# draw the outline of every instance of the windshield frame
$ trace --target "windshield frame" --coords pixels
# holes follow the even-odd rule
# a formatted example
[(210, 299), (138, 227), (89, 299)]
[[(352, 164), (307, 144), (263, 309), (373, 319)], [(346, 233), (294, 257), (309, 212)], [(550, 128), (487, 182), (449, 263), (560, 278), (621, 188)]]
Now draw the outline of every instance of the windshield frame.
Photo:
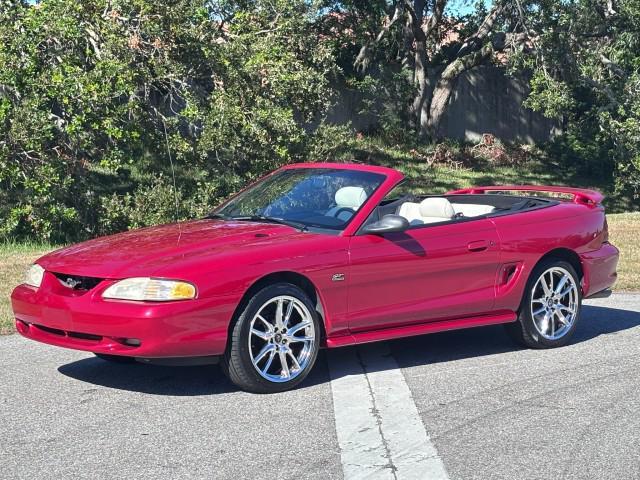
[[(220, 212), (237, 198), (275, 175), (292, 170), (324, 170), (329, 171), (344, 170), (345, 172), (352, 171), (380, 176), (380, 180), (378, 184), (369, 194), (366, 199), (346, 222), (337, 228), (333, 228), (326, 226), (306, 222), (302, 220), (296, 219), (295, 222), (305, 225), (301, 231), (308, 231), (316, 233), (323, 233), (333, 235), (342, 235), (348, 230), (353, 229), (352, 225), (362, 211), (371, 203), (372, 199), (376, 198), (383, 187), (387, 186), (390, 178), (386, 168), (351, 164), (336, 164), (330, 163), (320, 164), (309, 163), (307, 164), (293, 164), (282, 167), (261, 177), (236, 193), (215, 208), (208, 214), (207, 218), (213, 218), (217, 217), (230, 221), (234, 221), (234, 217), (226, 217)], [(283, 220), (289, 220), (284, 217)]]

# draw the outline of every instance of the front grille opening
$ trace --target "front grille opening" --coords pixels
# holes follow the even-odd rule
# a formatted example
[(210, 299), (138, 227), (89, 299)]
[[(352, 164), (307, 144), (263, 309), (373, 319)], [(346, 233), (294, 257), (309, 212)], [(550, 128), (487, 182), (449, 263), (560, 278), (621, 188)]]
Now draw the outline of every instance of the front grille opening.
[(78, 332), (67, 331), (59, 329), (49, 327), (37, 324), (31, 324), (36, 328), (44, 332), (58, 336), (99, 342), (104, 337), (97, 335), (89, 334)]
[(60, 336), (66, 336), (65, 331), (53, 328), (40, 325), (34, 325), (39, 329), (45, 331), (45, 332)]
[(64, 274), (60, 273), (54, 273), (61, 285), (72, 290), (84, 291), (88, 291), (92, 289), (98, 285), (103, 279), (99, 278)]
[(98, 341), (102, 340), (102, 336), (95, 335), (76, 332), (66, 332), (69, 337), (87, 340)]

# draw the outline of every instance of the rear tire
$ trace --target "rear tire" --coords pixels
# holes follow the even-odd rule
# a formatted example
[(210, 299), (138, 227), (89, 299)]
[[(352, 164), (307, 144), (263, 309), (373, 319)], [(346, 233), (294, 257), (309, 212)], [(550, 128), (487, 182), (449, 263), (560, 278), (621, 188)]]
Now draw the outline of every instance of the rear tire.
[(505, 325), (508, 334), (518, 343), (529, 348), (553, 348), (562, 346), (567, 344), (574, 333), (580, 317), (581, 310), (582, 294), (579, 278), (573, 266), (567, 262), (556, 258), (549, 258), (539, 263), (533, 270), (527, 283), (521, 304), (519, 309), (517, 322)]
[(116, 355), (94, 353), (95, 356), (103, 360), (113, 363), (126, 364), (130, 364), (135, 363), (135, 358), (131, 357)]
[(305, 379), (315, 363), (319, 349), (320, 331), (319, 317), (309, 296), (294, 284), (278, 283), (265, 287), (250, 299), (238, 317), (231, 331), (228, 347), (222, 362), (222, 370), (236, 386), (246, 391), (256, 393), (274, 393), (292, 389)]

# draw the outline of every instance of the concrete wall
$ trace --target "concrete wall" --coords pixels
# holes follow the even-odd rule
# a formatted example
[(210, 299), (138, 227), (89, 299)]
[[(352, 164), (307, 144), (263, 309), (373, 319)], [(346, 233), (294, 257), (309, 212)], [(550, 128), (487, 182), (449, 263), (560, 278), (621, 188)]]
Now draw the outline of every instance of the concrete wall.
[[(482, 66), (462, 74), (451, 99), (449, 107), (441, 125), (441, 134), (445, 137), (476, 142), (486, 133), (492, 134), (502, 141), (528, 143), (543, 143), (559, 132), (559, 124), (523, 107), (522, 103), (528, 94), (528, 82), (524, 79), (516, 79), (505, 75), (503, 68), (492, 66)], [(327, 117), (330, 123), (344, 124), (351, 121), (356, 130), (363, 131), (376, 127), (377, 120), (374, 116), (358, 114), (361, 100), (360, 94), (351, 90), (343, 89), (339, 100)]]

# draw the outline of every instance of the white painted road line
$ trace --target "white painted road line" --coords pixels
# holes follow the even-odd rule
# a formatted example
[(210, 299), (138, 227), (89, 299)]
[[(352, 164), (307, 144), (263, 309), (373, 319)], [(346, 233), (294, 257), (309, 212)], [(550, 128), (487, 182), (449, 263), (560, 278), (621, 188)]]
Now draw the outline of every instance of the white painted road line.
[(355, 348), (350, 347), (329, 351), (328, 355), (337, 435), (341, 452), (341, 458), (345, 480), (363, 479), (422, 480), (447, 480), (448, 476), (443, 463), (429, 439), (401, 370), (385, 343)]

